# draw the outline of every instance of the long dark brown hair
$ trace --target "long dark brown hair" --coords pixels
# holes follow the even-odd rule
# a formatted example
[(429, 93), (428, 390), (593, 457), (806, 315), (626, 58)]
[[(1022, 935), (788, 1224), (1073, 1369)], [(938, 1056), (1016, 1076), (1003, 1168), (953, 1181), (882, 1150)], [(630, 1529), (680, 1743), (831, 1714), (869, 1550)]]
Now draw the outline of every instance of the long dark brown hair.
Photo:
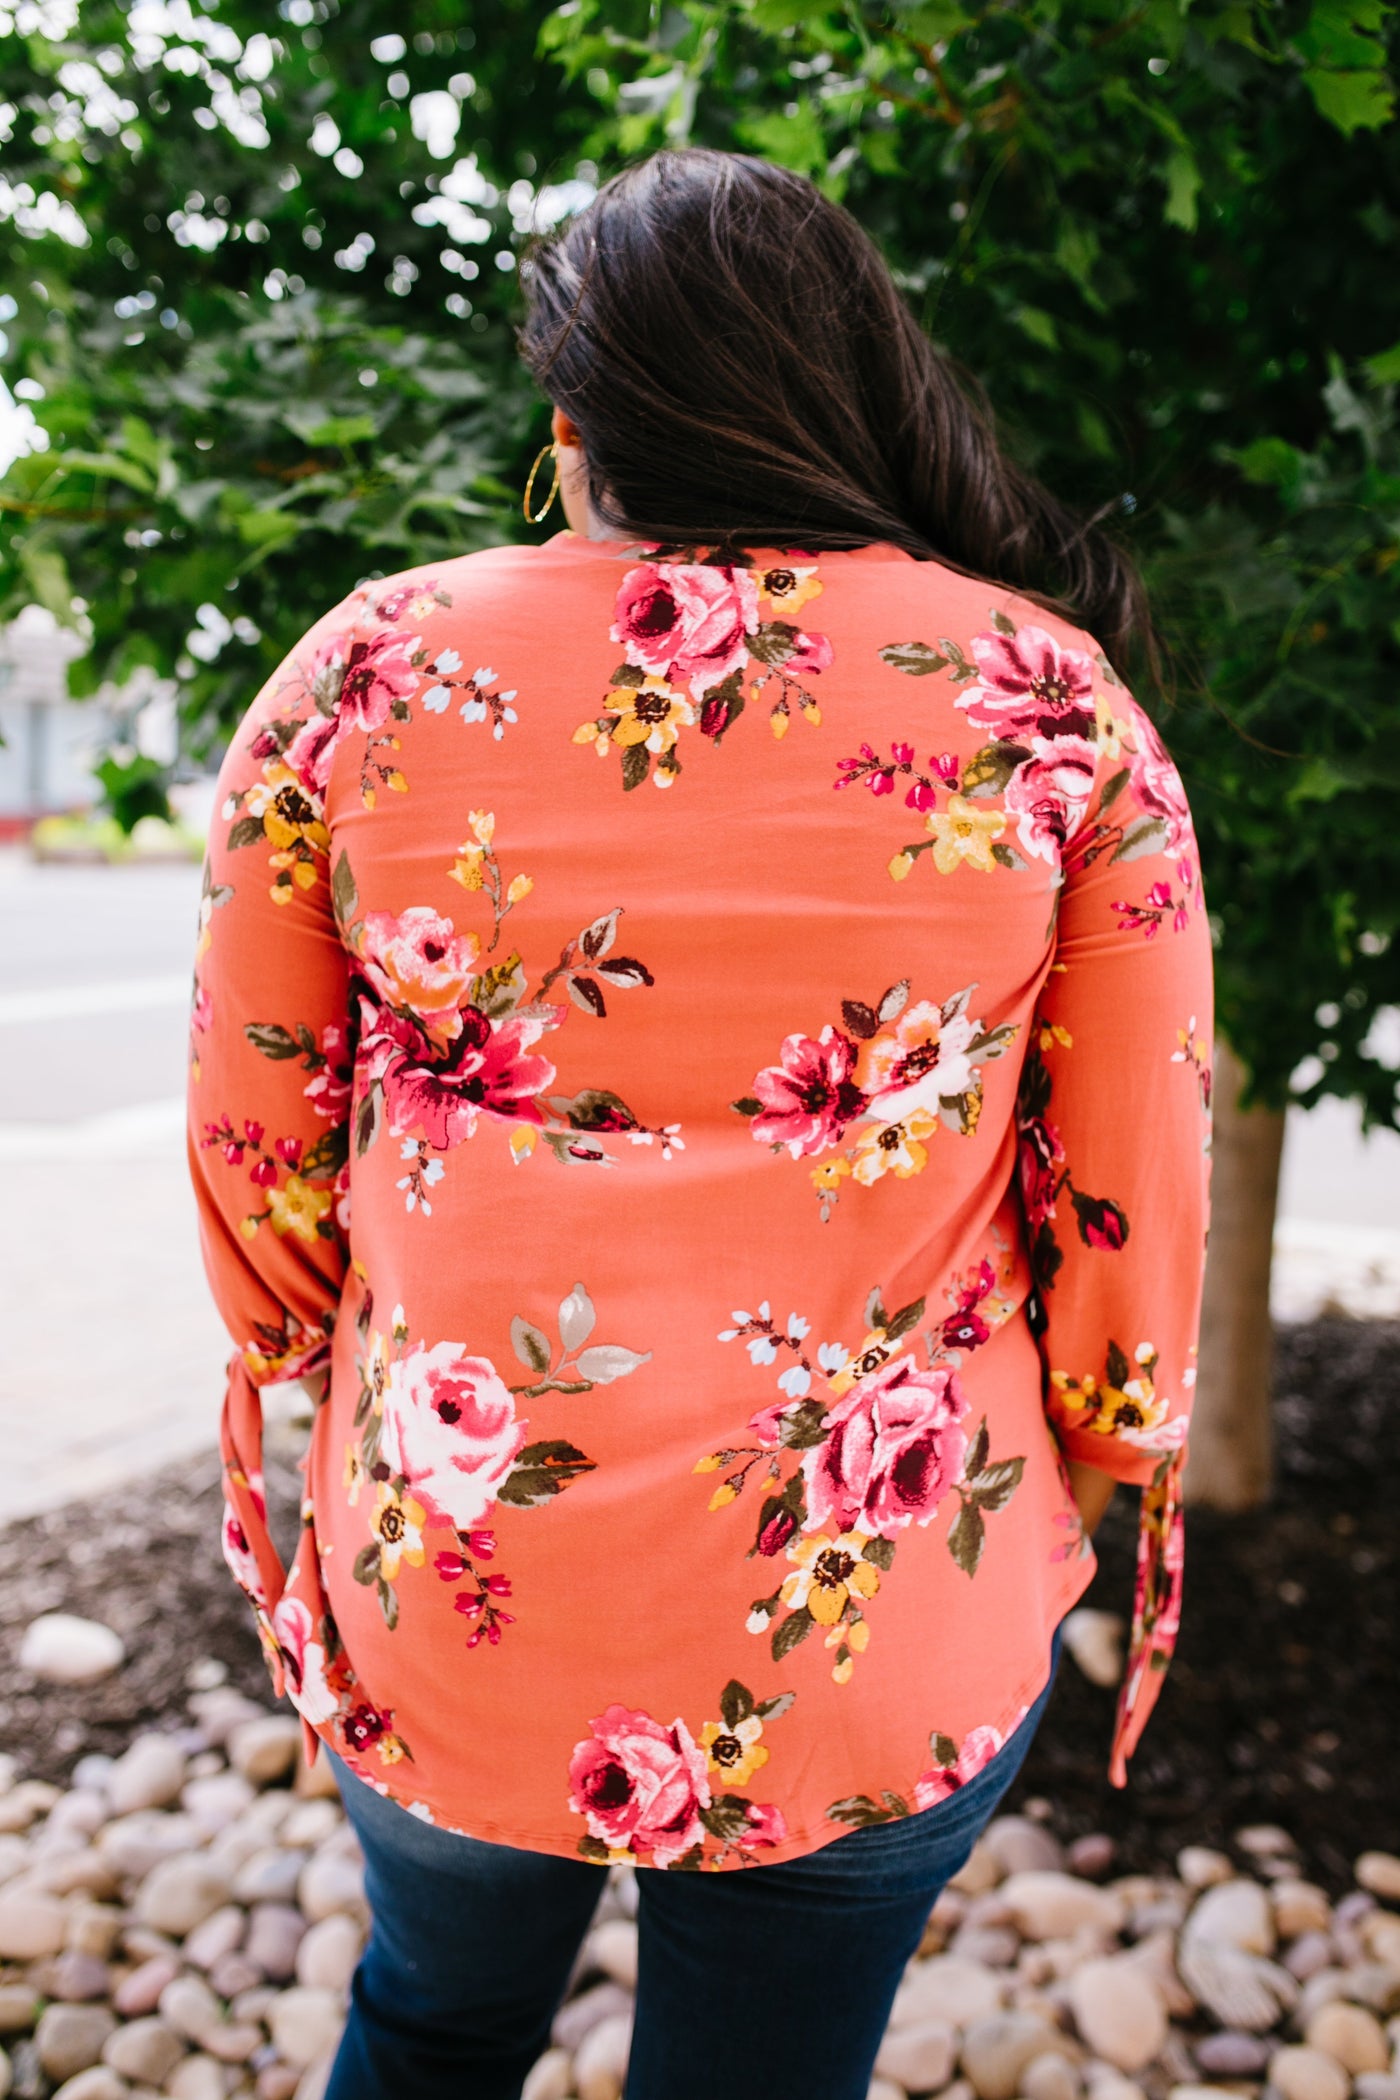
[(1142, 586), (1130, 559), (1091, 521), (1083, 521), (1002, 452), (983, 391), (917, 326), (876, 246), (856, 221), (800, 176), (753, 157), (695, 148), (662, 151), (611, 179), (583, 211), (532, 250), (523, 274), (527, 310), (520, 351), (541, 388), (579, 426), (594, 510), (604, 525), (628, 536), (677, 544), (839, 548), (883, 541), (1030, 595), (1084, 624), (1120, 665), (1134, 641), (1153, 652)]

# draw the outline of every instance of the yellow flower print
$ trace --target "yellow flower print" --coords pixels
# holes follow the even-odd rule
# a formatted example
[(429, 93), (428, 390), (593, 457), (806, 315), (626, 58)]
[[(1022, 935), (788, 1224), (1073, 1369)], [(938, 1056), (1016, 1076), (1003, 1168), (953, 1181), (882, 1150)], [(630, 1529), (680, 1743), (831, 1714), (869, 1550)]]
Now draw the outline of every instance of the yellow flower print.
[(467, 891), (479, 891), (483, 886), (485, 853), (484, 848), (479, 845), (469, 843), (463, 845), (449, 872), (451, 878)]
[(821, 1193), (838, 1193), (841, 1180), (850, 1176), (853, 1170), (844, 1158), (833, 1161), (825, 1162), (811, 1170), (812, 1185)]
[(991, 872), (997, 864), (992, 849), (1005, 830), (1006, 820), (1002, 811), (981, 809), (959, 793), (950, 796), (946, 810), (930, 812), (925, 826), (934, 839), (933, 861), (940, 874), (950, 874), (964, 863), (981, 872)]
[(314, 1187), (295, 1174), (290, 1174), (284, 1188), (270, 1190), (268, 1197), (269, 1212), (274, 1230), (280, 1238), (290, 1232), (308, 1242), (316, 1241), (318, 1226), (331, 1210), (333, 1198), (332, 1190)]
[(489, 846), (493, 840), (496, 820), (493, 812), (482, 810), (471, 810), (468, 820), (470, 830), (477, 844), (483, 847)]
[(746, 1786), (757, 1770), (768, 1761), (770, 1752), (760, 1739), (764, 1730), (758, 1714), (752, 1714), (731, 1728), (720, 1722), (707, 1722), (702, 1730), (700, 1744), (706, 1754), (709, 1769), (731, 1786)]
[(513, 877), (507, 888), (507, 902), (511, 905), (517, 904), (533, 890), (533, 879), (522, 873)]
[(376, 1748), (381, 1763), (386, 1766), (394, 1765), (403, 1760), (406, 1753), (406, 1747), (401, 1739), (393, 1734), (386, 1734), (377, 1741)]
[(868, 1125), (852, 1153), (854, 1178), (863, 1186), (870, 1186), (889, 1172), (903, 1180), (921, 1171), (927, 1163), (926, 1141), (938, 1130), (938, 1119), (932, 1112), (920, 1109), (898, 1122)]
[(640, 687), (614, 687), (605, 696), (606, 711), (619, 715), (610, 732), (611, 742), (625, 747), (644, 744), (653, 754), (669, 751), (675, 744), (680, 728), (692, 725), (697, 718), (694, 704), (686, 694), (672, 687), (656, 674), (646, 674)]
[(796, 1564), (797, 1572), (785, 1580), (780, 1592), (783, 1602), (794, 1610), (805, 1606), (816, 1623), (832, 1627), (843, 1617), (852, 1596), (869, 1600), (880, 1588), (877, 1567), (862, 1557), (866, 1541), (850, 1532), (833, 1539), (821, 1533), (802, 1538), (788, 1548), (787, 1558)]
[(353, 1508), (357, 1506), (367, 1475), (357, 1446), (347, 1443), (345, 1447), (345, 1457), (342, 1480), (349, 1506)]
[(1086, 1374), (1081, 1380), (1062, 1370), (1051, 1370), (1050, 1382), (1055, 1398), (1055, 1411), (1067, 1418), (1097, 1410), (1101, 1403), (1100, 1388), (1094, 1374)]
[(380, 1482), (375, 1509), (370, 1518), (370, 1526), (380, 1544), (380, 1573), (389, 1581), (396, 1579), (402, 1561), (413, 1567), (421, 1567), (426, 1559), (422, 1534), (427, 1515), (422, 1505), (411, 1496), (401, 1496), (389, 1482)]
[(774, 612), (781, 618), (789, 618), (822, 592), (824, 587), (818, 579), (816, 565), (799, 567), (776, 566), (756, 573), (755, 579), (761, 596), (769, 601)]
[(1061, 1023), (1043, 1022), (1039, 1025), (1038, 1044), (1041, 1053), (1047, 1053), (1057, 1045), (1066, 1049), (1073, 1048), (1073, 1036)]

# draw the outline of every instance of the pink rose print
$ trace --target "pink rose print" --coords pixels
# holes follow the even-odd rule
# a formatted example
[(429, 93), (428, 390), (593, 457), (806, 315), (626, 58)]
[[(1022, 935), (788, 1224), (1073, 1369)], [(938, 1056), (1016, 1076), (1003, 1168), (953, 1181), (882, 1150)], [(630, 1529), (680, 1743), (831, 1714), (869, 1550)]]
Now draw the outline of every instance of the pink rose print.
[(748, 1804), (747, 1824), (744, 1834), (744, 1845), (751, 1847), (770, 1847), (785, 1843), (788, 1833), (785, 1818), (778, 1807), (766, 1804)]
[[(914, 1790), (915, 1803), (918, 1810), (930, 1808), (949, 1797), (981, 1772), (1002, 1749), (1008, 1738), (991, 1726), (982, 1726), (972, 1730), (965, 1738), (954, 1763), (935, 1764), (917, 1779)], [(1011, 1726), (1013, 1734), (1028, 1709), (1023, 1709)]]
[(479, 944), (474, 934), (455, 935), (452, 921), (426, 906), (412, 906), (399, 916), (382, 911), (365, 914), (365, 966), (371, 982), (392, 1007), (411, 1010), (438, 1038), (455, 1039), (462, 1019), (458, 1010), (469, 992), (479, 956)]
[(303, 1091), (317, 1114), (331, 1121), (342, 1121), (349, 1113), (353, 1080), (353, 1051), (346, 1025), (333, 1021), (323, 1027), (319, 1052), (324, 1060)]
[(794, 1159), (821, 1152), (836, 1143), (847, 1124), (865, 1109), (865, 1099), (854, 1079), (855, 1045), (842, 1033), (828, 1023), (816, 1039), (798, 1033), (787, 1036), (781, 1045), (781, 1065), (760, 1070), (753, 1084), (759, 1108), (751, 1124), (752, 1135), (759, 1141), (785, 1145)]
[(1032, 755), (1012, 772), (1004, 791), (1006, 813), (1016, 816), (1018, 840), (1026, 855), (1056, 864), (1071, 833), (1077, 828), (1092, 794), (1097, 757), (1096, 745), (1081, 736), (1065, 735), (1053, 739), (1035, 738)]
[(222, 1554), (236, 1582), (258, 1605), (265, 1606), (266, 1596), (259, 1567), (243, 1524), (231, 1503), (225, 1499), (221, 1533)]
[(962, 1010), (945, 1019), (936, 1002), (919, 1001), (902, 1012), (893, 1031), (879, 1034), (862, 1046), (858, 1079), (868, 1098), (868, 1114), (881, 1123), (899, 1121), (922, 1109), (936, 1114), (941, 1100), (967, 1092), (977, 1084), (977, 1071), (968, 1053), (982, 1026), (968, 1016), (965, 999)]
[(1138, 749), (1126, 759), (1135, 795), (1146, 814), (1160, 818), (1167, 826), (1166, 851), (1176, 854), (1192, 843), (1193, 835), (1190, 815), (1180, 777), (1149, 717), (1138, 708), (1133, 714), (1133, 727)]
[(794, 654), (781, 666), (789, 676), (796, 679), (820, 673), (831, 667), (834, 660), (834, 651), (829, 638), (824, 634), (798, 633), (794, 647)]
[(687, 684), (697, 700), (748, 660), (748, 636), (758, 628), (758, 593), (752, 577), (744, 570), (699, 565), (650, 563), (627, 572), (617, 597), (611, 638), (623, 645), (627, 661), (646, 671)]
[(802, 1468), (807, 1483), (807, 1530), (893, 1537), (912, 1523), (927, 1525), (962, 1472), (968, 1442), (960, 1425), (969, 1407), (955, 1374), (945, 1366), (921, 1371), (909, 1357), (897, 1357), (860, 1381), (826, 1413), (827, 1440), (804, 1454)]
[(401, 1058), (394, 1048), (384, 1062), (385, 1095), (391, 1132), (402, 1137), (418, 1126), (431, 1145), (442, 1151), (473, 1136), (480, 1115), (541, 1126), (545, 1120), (536, 1097), (553, 1084), (556, 1074), (552, 1062), (529, 1051), (544, 1030), (545, 1022), (511, 1017), (494, 1023), (474, 1008), (462, 1009), (460, 1030), (445, 1059), (430, 1064), (414, 1060), (430, 1047), (422, 1042)]
[(970, 647), (978, 668), (977, 680), (958, 694), (954, 705), (966, 712), (972, 724), (1005, 740), (1029, 734), (1052, 738), (1064, 735), (1091, 737), (1095, 724), (1092, 659), (1084, 652), (1061, 648), (1047, 631), (1035, 626), (1022, 626), (1014, 636), (990, 631), (973, 637)]
[(272, 1613), (272, 1622), (286, 1673), (288, 1695), (302, 1717), (314, 1727), (330, 1720), (337, 1713), (339, 1701), (326, 1680), (326, 1649), (314, 1637), (314, 1622), (308, 1606), (301, 1599), (285, 1594)]
[(288, 747), (285, 761), (310, 793), (321, 796), (326, 790), (338, 738), (353, 728), (369, 734), (383, 727), (396, 701), (407, 701), (416, 691), (420, 680), (411, 660), (418, 647), (418, 637), (406, 638), (390, 627), (365, 636), (338, 635), (321, 642), (305, 675), (318, 706)]
[(429, 1347), (415, 1343), (389, 1370), (380, 1453), (392, 1471), (404, 1476), (416, 1497), (434, 1514), (465, 1531), (478, 1524), (490, 1507), (525, 1442), (526, 1424), (516, 1420), (515, 1400), (488, 1359), (470, 1356), (463, 1345), (445, 1341)]
[(592, 1736), (576, 1745), (569, 1767), (571, 1808), (586, 1817), (590, 1834), (613, 1850), (647, 1853), (658, 1868), (672, 1864), (704, 1838), (700, 1811), (711, 1803), (705, 1756), (680, 1718), (666, 1728), (645, 1713), (616, 1703), (591, 1722)]

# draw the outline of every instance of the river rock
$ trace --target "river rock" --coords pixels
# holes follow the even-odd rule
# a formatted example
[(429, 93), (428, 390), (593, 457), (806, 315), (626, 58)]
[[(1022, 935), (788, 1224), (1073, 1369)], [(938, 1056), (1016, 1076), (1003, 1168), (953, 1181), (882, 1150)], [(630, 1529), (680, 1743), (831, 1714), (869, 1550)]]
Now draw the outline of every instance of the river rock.
[(223, 2066), (210, 2055), (200, 2053), (185, 2057), (170, 2075), (166, 2083), (165, 2092), (173, 2100), (224, 2100), (226, 2088)]
[(1065, 2039), (1049, 2022), (1029, 2012), (1005, 2011), (971, 2024), (964, 2036), (961, 2055), (963, 2069), (980, 2100), (1015, 2100), (1022, 2070), (1034, 2058), (1046, 2052), (1065, 2048)]
[(168, 1735), (146, 1734), (138, 1737), (114, 1764), (108, 1776), (106, 1791), (112, 1814), (120, 1816), (141, 1809), (165, 1807), (177, 1799), (185, 1782), (187, 1759), (177, 1743)]
[(59, 2083), (97, 2063), (102, 2056), (104, 2045), (117, 2026), (112, 2014), (105, 2006), (50, 2004), (42, 2015), (34, 2032), (37, 2055), (47, 2076)]
[(1280, 1938), (1292, 1941), (1305, 1933), (1329, 1931), (1332, 1921), (1332, 1907), (1325, 1891), (1314, 1884), (1288, 1876), (1275, 1882), (1270, 1892), (1276, 1928)]
[(1111, 1871), (1115, 1861), (1117, 1849), (1114, 1839), (1105, 1832), (1087, 1833), (1072, 1842), (1068, 1850), (1066, 1863), (1072, 1873), (1093, 1880), (1101, 1880)]
[(1392, 2072), (1364, 2072), (1356, 2078), (1354, 2086), (1356, 2100), (1400, 2100), (1400, 2074)]
[(111, 1957), (120, 1935), (123, 1919), (121, 1911), (112, 1905), (81, 1901), (71, 1908), (67, 1922), (66, 1945), (68, 1951), (91, 1955), (105, 1961)]
[(1025, 1816), (1008, 1815), (996, 1818), (987, 1827), (982, 1839), (1003, 1876), (1032, 1871), (1060, 1871), (1065, 1865), (1064, 1849), (1050, 1831)]
[(154, 2012), (162, 1992), (179, 1972), (179, 1960), (173, 1956), (158, 1954), (142, 1962), (119, 1982), (113, 1994), (113, 2006), (125, 2018), (137, 2018)]
[(227, 1875), (205, 1856), (189, 1852), (161, 1862), (146, 1876), (136, 1898), (135, 1913), (139, 1920), (175, 1937), (185, 1936), (228, 1901), (231, 1887)]
[(307, 1929), (306, 1920), (299, 1911), (287, 1905), (265, 1904), (256, 1907), (251, 1913), (244, 1950), (247, 1957), (271, 1982), (287, 1982), (294, 1975), (299, 1946)]
[(866, 2100), (907, 2100), (904, 2088), (895, 2082), (882, 2076), (875, 2076), (867, 2089)]
[(638, 1927), (634, 1921), (615, 1916), (593, 1928), (588, 1937), (584, 1952), (587, 1963), (626, 1989), (635, 1990), (638, 1971)]
[(301, 1742), (301, 1723), (295, 1716), (263, 1715), (258, 1718), (241, 1722), (232, 1729), (227, 1739), (227, 1750), (231, 1766), (254, 1786), (265, 1786), (284, 1778), (291, 1770), (296, 1760)]
[(1062, 1624), (1063, 1645), (1084, 1676), (1101, 1689), (1116, 1686), (1122, 1679), (1125, 1656), (1126, 1622), (1120, 1614), (1080, 1606), (1069, 1613)]
[(221, 1956), (208, 1972), (211, 1987), (220, 1998), (230, 2000), (255, 1989), (268, 1987), (264, 1981), (264, 1972), (240, 1950)]
[(275, 1846), (257, 1849), (236, 1869), (232, 1885), (235, 1899), (242, 1904), (265, 1902), (291, 1903), (295, 1899), (301, 1872), (307, 1861), (306, 1853)]
[(173, 2031), (194, 2043), (205, 2046), (206, 2035), (220, 2023), (221, 2009), (218, 2000), (207, 1982), (192, 1973), (181, 1973), (162, 1992), (159, 2004), (160, 2016)]
[(1319, 1931), (1309, 1931), (1299, 1935), (1288, 1948), (1282, 1957), (1284, 1966), (1301, 1983), (1305, 1983), (1312, 1977), (1330, 1966), (1334, 1954), (1330, 1934)]
[(60, 1611), (37, 1616), (27, 1627), (20, 1646), (19, 1667), (45, 1682), (74, 1685), (97, 1681), (120, 1667), (126, 1655), (123, 1641), (111, 1628), (94, 1621)]
[(1360, 1855), (1354, 1865), (1355, 1878), (1361, 1889), (1389, 1903), (1400, 1904), (1400, 1856), (1378, 1850), (1369, 1850)]
[(966, 1862), (950, 1880), (947, 1887), (963, 1895), (975, 1896), (995, 1887), (1003, 1879), (1002, 1872), (983, 1836), (976, 1841)]
[(1389, 2070), (1390, 2058), (1385, 2032), (1375, 2014), (1361, 2006), (1339, 2000), (1322, 2006), (1307, 2023), (1304, 2034), (1306, 2044), (1331, 2056), (1351, 2075)]
[(1276, 1938), (1273, 1917), (1267, 1893), (1258, 1882), (1237, 1877), (1206, 1889), (1191, 1911), (1183, 1931), (1187, 1937), (1233, 1947), (1247, 1953), (1264, 1956), (1272, 1954)]
[(187, 1964), (207, 1972), (223, 1957), (241, 1945), (247, 1926), (246, 1913), (236, 1904), (228, 1904), (211, 1913), (186, 1937), (182, 1951), (183, 1959)]
[(124, 2080), (107, 2066), (99, 2064), (86, 2069), (67, 2081), (53, 2093), (52, 2100), (126, 2100), (131, 2090)]
[(279, 1839), (285, 1845), (310, 1851), (318, 1848), (342, 1829), (344, 1817), (337, 1800), (293, 1800), (280, 1826)]
[(619, 2100), (625, 2081), (633, 2025), (631, 2015), (618, 2013), (607, 2016), (590, 2029), (577, 2050), (574, 2060), (574, 2083), (579, 2100)]
[(38, 2017), (40, 2001), (38, 1992), (29, 1984), (13, 1981), (0, 1984), (0, 2036), (6, 2037), (29, 2032)]
[(296, 1899), (306, 1919), (313, 1923), (336, 1912), (344, 1912), (368, 1926), (369, 1912), (364, 1893), (362, 1862), (326, 1847), (314, 1854), (301, 1871)]
[(355, 1921), (343, 1913), (335, 1913), (310, 1927), (300, 1941), (295, 1957), (295, 1971), (298, 1982), (305, 1986), (343, 1993), (347, 1992), (362, 1949), (363, 1935)]
[(1318, 2049), (1305, 2045), (1289, 2045), (1275, 2051), (1268, 2064), (1268, 2083), (1286, 2100), (1347, 2100), (1351, 2084), (1346, 2073), (1334, 2058)]
[(36, 1890), (18, 1890), (8, 1887), (0, 1890), (0, 1960), (24, 1962), (46, 1959), (58, 1954), (64, 1944), (67, 1920), (64, 1905), (54, 1897)]
[(896, 1995), (890, 2017), (891, 2027), (900, 2027), (922, 2021), (940, 2020), (962, 2030), (1000, 2010), (1005, 1987), (996, 1973), (980, 1964), (951, 1954), (943, 1954), (910, 1964)]
[(1299, 1986), (1288, 1971), (1269, 1960), (1223, 1943), (1182, 1935), (1176, 1952), (1179, 1976), (1198, 2003), (1206, 2007), (1222, 2026), (1242, 2028), (1251, 2032), (1264, 2032), (1299, 2001)]
[(190, 1697), (188, 1704), (207, 1742), (217, 1748), (224, 1748), (233, 1729), (245, 1723), (268, 1717), (266, 1709), (231, 1686), (225, 1684), (216, 1688), (196, 1693)]
[(146, 2017), (119, 2027), (109, 2036), (102, 2049), (102, 2059), (113, 2070), (136, 2083), (160, 2087), (187, 2052), (185, 2041), (160, 2017)]
[(564, 2004), (555, 2015), (551, 2031), (551, 2042), (571, 2053), (577, 2052), (587, 2034), (606, 2017), (630, 2015), (632, 2002), (630, 1994), (612, 1982), (600, 1983)]
[(941, 2020), (926, 2020), (887, 2032), (877, 2056), (875, 2068), (881, 2076), (894, 2080), (910, 2094), (940, 2093), (951, 2077), (956, 2057), (956, 2037), (953, 2029)]
[(1267, 1862), (1296, 1855), (1296, 1842), (1289, 1832), (1277, 1825), (1262, 1824), (1242, 1827), (1234, 1833), (1234, 1843), (1252, 1858)]
[(195, 1820), (182, 1812), (146, 1810), (110, 1821), (95, 1838), (98, 1854), (120, 1878), (144, 1878), (157, 1865), (197, 1849), (205, 1837)]
[(1020, 1934), (1034, 1941), (1069, 1938), (1080, 1932), (1115, 1934), (1122, 1921), (1122, 1903), (1113, 1893), (1061, 1872), (1033, 1871), (1014, 1874), (1003, 1884), (999, 1893)]
[(1058, 2052), (1046, 2052), (1032, 2059), (1020, 2072), (1020, 2092), (1025, 2100), (1081, 2100), (1084, 2088), (1078, 2069)]
[(301, 1986), (293, 1986), (279, 1994), (269, 2010), (268, 2023), (273, 2043), (285, 2061), (306, 2068), (334, 2048), (344, 2022), (344, 2008), (338, 1993)]
[(1272, 2045), (1261, 2036), (1234, 2030), (1224, 2030), (1204, 2037), (1194, 2045), (1194, 2054), (1199, 2068), (1211, 2076), (1252, 2079), (1262, 2076), (1272, 2052)]
[(60, 2002), (79, 2003), (106, 1998), (110, 1988), (110, 1972), (107, 1962), (94, 1955), (67, 1947), (62, 1953), (43, 1966), (43, 1987), (47, 1996)]
[(200, 1825), (203, 1832), (211, 1837), (234, 1823), (251, 1805), (256, 1796), (251, 1784), (239, 1772), (224, 1770), (215, 1774), (191, 1779), (184, 1787), (180, 1798), (182, 1807)]
[(527, 2076), (521, 2091), (521, 2100), (569, 2100), (572, 2088), (572, 2059), (566, 2050), (552, 2046), (536, 2062)]
[(1215, 1849), (1197, 1845), (1185, 1846), (1178, 1854), (1176, 1862), (1178, 1876), (1187, 1887), (1199, 1890), (1228, 1881), (1234, 1876), (1235, 1870), (1229, 1856)]
[(1129, 2075), (1144, 2069), (1157, 2057), (1167, 2039), (1168, 2023), (1164, 2001), (1141, 1966), (1108, 1957), (1085, 1961), (1069, 1978), (1069, 2002), (1080, 2035), (1093, 2054)]

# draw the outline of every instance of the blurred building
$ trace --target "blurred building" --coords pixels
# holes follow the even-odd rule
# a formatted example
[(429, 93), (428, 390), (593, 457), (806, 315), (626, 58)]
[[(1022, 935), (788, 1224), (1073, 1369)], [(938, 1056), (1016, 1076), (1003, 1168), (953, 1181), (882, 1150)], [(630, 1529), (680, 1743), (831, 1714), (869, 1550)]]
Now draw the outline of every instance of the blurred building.
[(126, 741), (164, 761), (174, 756), (175, 725), (173, 693), (146, 675), (123, 692), (105, 686), (90, 698), (74, 701), (67, 692), (67, 666), (82, 647), (81, 639), (38, 606), (30, 606), (0, 634), (0, 835), (20, 835), (41, 815), (88, 809), (98, 798), (93, 768), (113, 742)]

